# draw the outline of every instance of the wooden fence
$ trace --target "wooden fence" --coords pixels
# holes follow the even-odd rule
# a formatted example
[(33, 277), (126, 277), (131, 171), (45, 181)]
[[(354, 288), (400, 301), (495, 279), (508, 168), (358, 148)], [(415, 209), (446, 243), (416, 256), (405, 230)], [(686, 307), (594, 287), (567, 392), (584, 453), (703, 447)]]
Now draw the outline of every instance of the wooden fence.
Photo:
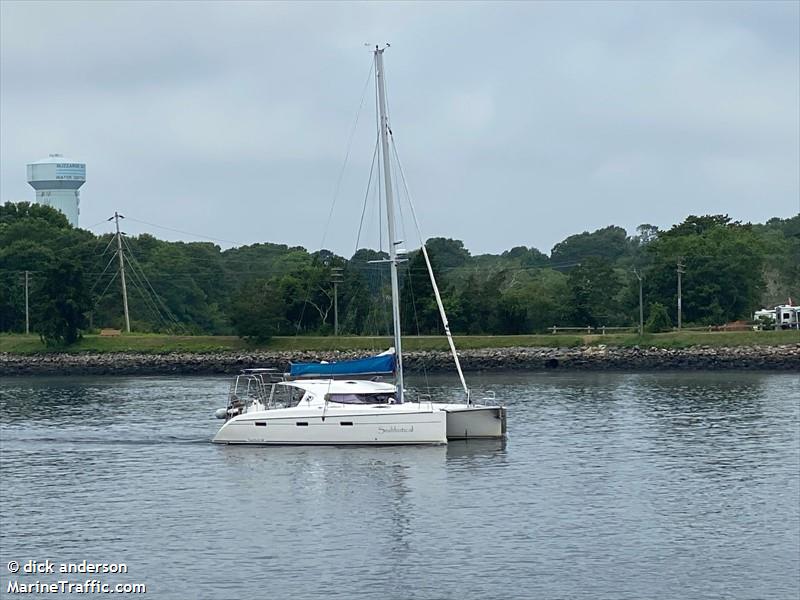
[[(593, 327), (589, 326), (583, 327), (564, 327), (555, 325), (547, 329), (550, 333), (555, 334), (560, 332), (565, 333), (572, 333), (576, 334), (581, 333), (589, 335), (605, 335), (606, 333), (623, 332), (638, 333), (638, 327), (613, 327), (603, 326)], [(754, 325), (747, 323), (729, 323), (731, 324), (701, 326), (697, 327), (682, 327), (680, 331), (697, 332), (719, 332), (750, 331), (754, 329)], [(673, 327), (672, 331), (677, 333), (678, 329)]]
[(583, 327), (563, 327), (555, 325), (548, 329), (552, 334), (556, 334), (559, 332), (563, 332), (584, 333), (588, 335), (594, 334), (597, 335), (604, 335), (608, 332), (637, 332), (637, 327), (611, 327), (605, 326), (593, 327), (589, 326)]

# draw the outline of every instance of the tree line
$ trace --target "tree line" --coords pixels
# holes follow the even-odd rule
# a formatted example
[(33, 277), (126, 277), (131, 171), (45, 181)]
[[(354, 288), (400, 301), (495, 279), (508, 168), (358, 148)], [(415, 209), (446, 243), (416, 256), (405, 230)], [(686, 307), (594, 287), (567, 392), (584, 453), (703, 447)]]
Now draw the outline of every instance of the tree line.
[[(688, 216), (684, 221), (664, 230), (649, 224), (639, 226), (633, 235), (614, 225), (569, 236), (545, 253), (533, 247), (518, 246), (499, 254), (472, 255), (460, 240), (432, 238), (426, 244), (453, 331), (462, 334), (518, 334), (542, 332), (553, 326), (636, 326), (639, 316), (639, 274), (642, 278), (645, 315), (654, 331), (670, 327), (676, 320), (678, 263), (683, 264), (682, 287), (683, 321), (686, 325), (715, 325), (750, 317), (757, 308), (781, 303), (800, 290), (800, 216), (772, 219), (762, 224), (741, 223), (725, 215)], [(323, 249), (312, 253), (303, 248), (263, 242), (224, 250), (210, 242), (169, 242), (144, 234), (122, 238), (132, 329), (139, 332), (167, 332), (191, 334), (236, 334), (261, 341), (275, 335), (333, 334), (335, 290), (339, 332), (346, 335), (389, 335), (391, 331), (390, 287), (386, 252), (361, 248), (349, 259)], [(49, 344), (73, 343), (86, 329), (123, 328), (116, 238), (72, 227), (61, 213), (49, 207), (22, 202), (0, 205), (0, 332), (20, 332), (25, 330), (25, 277), (27, 271), (30, 327)], [(401, 268), (401, 308), (405, 334), (440, 334), (438, 311), (422, 253), (414, 250)]]

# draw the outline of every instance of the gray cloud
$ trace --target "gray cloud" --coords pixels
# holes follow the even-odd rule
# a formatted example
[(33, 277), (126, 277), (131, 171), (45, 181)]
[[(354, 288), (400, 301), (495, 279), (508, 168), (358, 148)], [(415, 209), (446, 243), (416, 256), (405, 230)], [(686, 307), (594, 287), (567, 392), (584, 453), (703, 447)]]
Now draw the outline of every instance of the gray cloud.
[[(273, 241), (318, 248), (370, 60), (364, 41), (393, 42), (387, 60), (393, 128), (426, 234), (461, 238), (473, 252), (500, 251), (522, 243), (546, 250), (568, 234), (616, 223), (631, 229), (642, 221), (667, 226), (690, 213), (727, 212), (739, 219), (756, 221), (800, 211), (800, 11), (798, 3), (427, 3), (291, 4), (246, 2), (82, 3), (4, 2), (0, 5), (0, 201), (33, 198), (25, 179), (25, 163), (56, 151), (88, 162), (81, 221), (87, 227), (117, 210), (142, 220), (239, 242)], [(362, 113), (327, 245), (344, 254), (352, 252), (374, 141), (374, 116)], [(154, 234), (173, 239), (186, 236), (153, 229)], [(148, 229), (129, 222), (131, 233)]]

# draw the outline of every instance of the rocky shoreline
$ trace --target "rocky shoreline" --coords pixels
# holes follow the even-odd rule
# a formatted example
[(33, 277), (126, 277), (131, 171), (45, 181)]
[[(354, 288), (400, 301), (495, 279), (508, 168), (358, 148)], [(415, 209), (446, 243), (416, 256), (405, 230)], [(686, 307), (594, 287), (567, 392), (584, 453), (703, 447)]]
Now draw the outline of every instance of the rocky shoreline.
[[(590, 346), (571, 348), (517, 347), (458, 351), (463, 368), (468, 371), (567, 369), (572, 370), (747, 370), (800, 371), (800, 343), (774, 346), (711, 347), (706, 346), (678, 349)], [(297, 362), (322, 360), (335, 361), (363, 357), (364, 352), (323, 352), (254, 351), (248, 352), (188, 353), (180, 352), (160, 354), (134, 353), (92, 353), (19, 355), (0, 352), (0, 376), (41, 375), (104, 375), (233, 374), (244, 368), (273, 367), (286, 371), (290, 361)], [(404, 364), (409, 372), (425, 370), (429, 372), (452, 370), (452, 359), (447, 351), (413, 351), (404, 353)]]

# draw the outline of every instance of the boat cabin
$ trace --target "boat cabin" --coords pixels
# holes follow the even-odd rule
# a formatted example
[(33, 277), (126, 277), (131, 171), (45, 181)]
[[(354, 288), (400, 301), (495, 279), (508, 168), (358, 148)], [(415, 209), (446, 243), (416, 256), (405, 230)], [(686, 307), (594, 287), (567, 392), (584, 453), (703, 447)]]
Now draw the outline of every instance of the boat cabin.
[(232, 384), (226, 411), (220, 417), (229, 419), (237, 415), (249, 412), (301, 406), (323, 406), (329, 403), (341, 405), (387, 405), (395, 403), (396, 386), (391, 383), (361, 380), (307, 379), (285, 381), (279, 378), (275, 370), (248, 370), (239, 375)]

